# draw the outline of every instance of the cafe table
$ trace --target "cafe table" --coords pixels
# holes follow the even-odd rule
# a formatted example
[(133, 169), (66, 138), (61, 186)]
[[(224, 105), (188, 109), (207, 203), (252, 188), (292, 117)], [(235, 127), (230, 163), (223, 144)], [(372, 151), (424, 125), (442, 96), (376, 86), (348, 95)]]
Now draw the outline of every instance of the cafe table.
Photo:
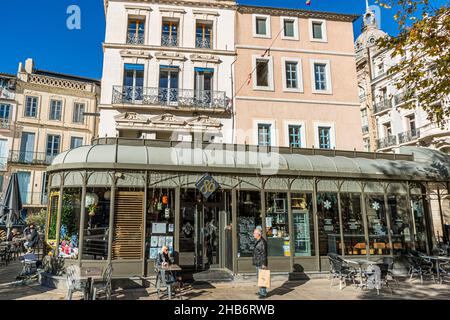
[(442, 256), (429, 256), (425, 255), (421, 258), (432, 260), (436, 261), (435, 262), (436, 271), (438, 279), (438, 283), (441, 284), (442, 284), (442, 279), (440, 269), (440, 263), (441, 261), (445, 261), (449, 262), (450, 261), (450, 257)]
[(367, 259), (348, 259), (342, 258), (342, 260), (348, 264), (358, 265), (359, 280), (360, 278), (359, 283), (357, 286), (358, 287), (361, 289), (363, 288), (363, 266), (366, 265), (371, 265), (376, 263)]
[(160, 282), (162, 281), (167, 287), (168, 292), (167, 292), (169, 300), (171, 300), (172, 296), (172, 285), (166, 283), (166, 272), (167, 272), (176, 280), (174, 273), (174, 272), (181, 271), (181, 267), (175, 264), (170, 264), (172, 265), (162, 266), (155, 266), (156, 276), (156, 287), (158, 292), (159, 292)]
[(95, 280), (102, 280), (103, 278), (102, 269), (98, 267), (81, 267), (80, 270), (80, 281), (84, 282), (86, 283), (85, 290), (85, 300), (92, 300), (93, 296), (93, 284)]

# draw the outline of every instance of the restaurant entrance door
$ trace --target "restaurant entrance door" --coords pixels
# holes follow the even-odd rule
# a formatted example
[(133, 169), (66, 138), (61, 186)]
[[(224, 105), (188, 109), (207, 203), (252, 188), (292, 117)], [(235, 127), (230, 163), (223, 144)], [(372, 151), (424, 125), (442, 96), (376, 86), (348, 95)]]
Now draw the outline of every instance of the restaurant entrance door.
[(212, 268), (224, 268), (230, 265), (226, 260), (226, 253), (231, 250), (231, 238), (226, 236), (226, 231), (231, 225), (231, 194), (227, 191), (219, 190), (213, 194), (207, 199), (195, 189), (189, 189), (180, 194), (179, 248), (179, 262), (181, 266), (198, 271), (206, 270)]

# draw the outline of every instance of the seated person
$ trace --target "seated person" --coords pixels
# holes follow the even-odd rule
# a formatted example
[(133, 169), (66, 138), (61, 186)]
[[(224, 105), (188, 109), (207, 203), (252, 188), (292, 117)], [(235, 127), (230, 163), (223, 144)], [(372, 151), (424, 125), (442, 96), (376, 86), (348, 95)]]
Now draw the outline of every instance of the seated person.
[[(30, 224), (29, 228), (28, 229), (28, 233), (26, 236), (27, 241), (26, 241), (24, 245), (26, 249), (32, 248), (33, 249), (37, 244), (39, 235), (35, 228), (34, 224)], [(26, 233), (25, 230), (24, 233)]]
[(170, 256), (168, 247), (167, 246), (163, 246), (165, 247), (162, 247), (160, 254), (159, 252), (156, 261), (156, 265), (159, 267), (166, 267), (172, 264), (173, 264), (173, 258)]

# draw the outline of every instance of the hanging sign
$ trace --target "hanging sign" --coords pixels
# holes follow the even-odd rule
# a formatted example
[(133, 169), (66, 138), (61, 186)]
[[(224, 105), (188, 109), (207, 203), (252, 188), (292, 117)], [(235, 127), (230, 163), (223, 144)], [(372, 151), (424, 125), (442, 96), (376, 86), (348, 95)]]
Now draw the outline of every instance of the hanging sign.
[(202, 193), (205, 198), (209, 198), (216, 190), (220, 188), (220, 186), (216, 180), (209, 174), (205, 174), (196, 184), (196, 188)]

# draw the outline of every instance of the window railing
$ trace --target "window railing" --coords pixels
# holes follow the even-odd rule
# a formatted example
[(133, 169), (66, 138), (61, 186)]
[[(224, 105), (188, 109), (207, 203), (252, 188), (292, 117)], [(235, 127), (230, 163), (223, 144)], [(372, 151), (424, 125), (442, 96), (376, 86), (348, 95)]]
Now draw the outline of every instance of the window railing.
[(381, 100), (383, 101), (375, 102), (374, 107), (374, 114), (376, 114), (387, 110), (391, 108), (391, 106), (388, 100)]
[(7, 164), (8, 158), (6, 157), (0, 157), (0, 171), (5, 171), (7, 168)]
[(177, 89), (159, 88), (153, 87), (149, 88), (145, 87), (119, 86), (114, 86), (113, 91), (112, 104), (128, 104), (151, 105), (178, 107), (216, 109), (214, 108), (224, 109), (228, 108), (229, 99), (226, 97), (226, 93), (222, 91), (199, 90), (183, 89)]
[(127, 36), (127, 44), (139, 45), (143, 45), (145, 42), (144, 34), (129, 33)]
[(57, 155), (48, 155), (44, 152), (38, 152), (20, 151), (12, 150), (11, 152), (10, 150), (9, 162), (14, 163), (22, 164), (39, 165), (50, 165), (56, 156)]
[(212, 43), (210, 39), (209, 38), (205, 38), (197, 37), (196, 40), (196, 48), (198, 48), (211, 49), (212, 45)]
[(403, 132), (398, 134), (399, 144), (406, 143), (414, 140), (419, 138), (420, 136), (420, 130), (418, 129), (414, 129), (412, 130)]
[(0, 129), (10, 129), (11, 125), (11, 123), (9, 119), (0, 118)]
[(0, 87), (0, 99), (14, 100), (15, 98), (15, 93), (11, 91), (7, 88), (3, 87)]
[(394, 135), (389, 135), (389, 136), (377, 140), (377, 148), (380, 149), (386, 148), (392, 146), (397, 145), (397, 137)]
[(171, 47), (177, 47), (178, 45), (178, 39), (177, 35), (168, 35), (162, 34), (161, 43), (162, 46)]

